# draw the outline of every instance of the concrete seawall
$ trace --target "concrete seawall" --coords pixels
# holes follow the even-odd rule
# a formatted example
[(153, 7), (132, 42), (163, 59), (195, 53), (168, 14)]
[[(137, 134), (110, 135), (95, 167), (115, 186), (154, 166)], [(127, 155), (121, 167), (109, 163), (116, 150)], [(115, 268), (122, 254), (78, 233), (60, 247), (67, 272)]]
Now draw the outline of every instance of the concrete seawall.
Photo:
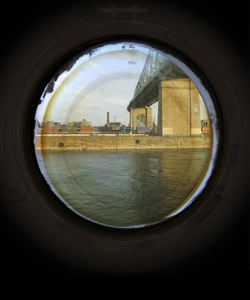
[(207, 136), (167, 137), (138, 135), (126, 136), (89, 136), (78, 134), (53, 134), (39, 135), (39, 134), (35, 136), (35, 146), (37, 150), (50, 151), (90, 151), (113, 150), (121, 150), (166, 149), (198, 148), (209, 148), (211, 145), (211, 137)]

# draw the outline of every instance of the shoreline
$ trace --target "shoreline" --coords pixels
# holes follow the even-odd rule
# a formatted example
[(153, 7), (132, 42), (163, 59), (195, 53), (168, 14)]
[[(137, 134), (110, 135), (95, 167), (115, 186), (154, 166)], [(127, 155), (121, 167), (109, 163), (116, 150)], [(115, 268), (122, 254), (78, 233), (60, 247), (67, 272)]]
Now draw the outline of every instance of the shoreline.
[(127, 151), (150, 150), (179, 149), (183, 149), (202, 148), (206, 149), (211, 147), (211, 136), (205, 136), (167, 136), (163, 137), (157, 136), (145, 136), (140, 135), (124, 136), (96, 136), (74, 135), (60, 135), (50, 134), (46, 135), (36, 135), (34, 140), (35, 150), (55, 152), (76, 151), (88, 152), (97, 151), (116, 151), (123, 150)]

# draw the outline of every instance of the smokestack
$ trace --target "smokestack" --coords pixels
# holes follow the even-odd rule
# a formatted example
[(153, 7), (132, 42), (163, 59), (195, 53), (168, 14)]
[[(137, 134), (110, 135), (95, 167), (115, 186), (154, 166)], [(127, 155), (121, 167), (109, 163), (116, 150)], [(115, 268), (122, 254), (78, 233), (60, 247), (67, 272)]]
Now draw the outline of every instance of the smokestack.
[(110, 122), (109, 121), (109, 112), (107, 112), (107, 125), (108, 127)]

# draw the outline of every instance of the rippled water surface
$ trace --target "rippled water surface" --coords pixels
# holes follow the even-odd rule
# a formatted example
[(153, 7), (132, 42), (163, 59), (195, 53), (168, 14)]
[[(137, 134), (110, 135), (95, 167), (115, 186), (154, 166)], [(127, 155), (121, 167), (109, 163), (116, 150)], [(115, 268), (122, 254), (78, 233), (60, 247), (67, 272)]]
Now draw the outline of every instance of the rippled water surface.
[(37, 153), (38, 161), (42, 172), (58, 195), (73, 209), (87, 218), (110, 226), (123, 227), (154, 223), (162, 220), (185, 200), (200, 182), (205, 174), (210, 157), (209, 149), (196, 149), (168, 150), (156, 151), (116, 152), (49, 152)]

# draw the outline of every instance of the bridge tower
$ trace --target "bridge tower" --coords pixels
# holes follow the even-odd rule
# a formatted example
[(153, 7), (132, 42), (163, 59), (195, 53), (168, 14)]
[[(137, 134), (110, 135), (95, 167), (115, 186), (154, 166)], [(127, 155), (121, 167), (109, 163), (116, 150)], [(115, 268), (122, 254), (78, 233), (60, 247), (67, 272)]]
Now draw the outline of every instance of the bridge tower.
[(190, 79), (185, 78), (183, 79), (179, 79), (161, 80), (159, 83), (158, 116), (158, 135), (162, 136), (171, 135), (186, 136), (197, 135), (201, 134), (200, 107), (200, 95), (196, 87)]
[(152, 112), (152, 108), (150, 107), (144, 106), (146, 107), (139, 108), (135, 108), (130, 110), (130, 125), (132, 129), (132, 130), (136, 130), (137, 127), (142, 127), (140, 126), (146, 127), (150, 130), (154, 129), (153, 128)]

